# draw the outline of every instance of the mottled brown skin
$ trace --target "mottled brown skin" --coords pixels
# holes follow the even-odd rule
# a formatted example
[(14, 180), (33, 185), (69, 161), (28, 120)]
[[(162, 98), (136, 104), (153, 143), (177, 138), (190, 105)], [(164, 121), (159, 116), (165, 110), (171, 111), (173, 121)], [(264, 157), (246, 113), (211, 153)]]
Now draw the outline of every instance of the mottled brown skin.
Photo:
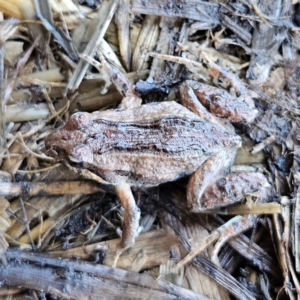
[(226, 90), (207, 85), (199, 82), (189, 81), (184, 84), (188, 84), (193, 90), (196, 96), (205, 108), (216, 116), (228, 119), (231, 122), (244, 122), (251, 123), (256, 116), (257, 112), (253, 101), (251, 98), (242, 96), (237, 98), (228, 93)]
[(96, 173), (104, 179), (114, 185), (126, 182), (132, 186), (152, 186), (169, 181), (173, 181), (181, 177), (189, 175), (201, 166), (208, 158), (225, 149), (236, 148), (240, 145), (241, 141), (240, 137), (229, 133), (223, 128), (217, 124), (208, 122), (200, 118), (176, 102), (164, 102), (144, 105), (138, 108), (125, 110), (108, 110), (91, 114), (80, 112), (72, 115), (65, 127), (49, 135), (46, 140), (46, 148), (55, 150), (56, 152), (65, 151), (71, 161), (83, 163), (84, 167)]
[[(187, 198), (188, 204), (192, 211), (199, 212), (209, 209), (214, 205), (221, 206), (240, 201), (244, 192), (252, 192), (258, 190), (260, 177), (252, 173), (239, 180), (235, 176), (229, 177), (230, 169), (235, 157), (237, 148), (241, 145), (241, 138), (235, 134), (234, 129), (228, 121), (220, 120), (219, 117), (230, 118), (230, 122), (240, 122), (253, 120), (256, 114), (253, 101), (248, 97), (243, 97), (247, 100), (233, 98), (230, 94), (203, 84), (191, 82), (185, 82), (180, 89), (182, 101), (189, 109), (175, 102), (168, 102), (148, 104), (129, 109), (109, 110), (91, 113), (80, 112), (72, 115), (65, 127), (56, 131), (47, 137), (45, 141), (46, 147), (53, 156), (64, 157), (72, 162), (81, 163), (83, 167), (95, 173), (114, 186), (117, 194), (125, 210), (121, 249), (125, 249), (133, 244), (136, 238), (139, 224), (140, 211), (136, 204), (129, 186), (153, 186), (166, 182), (175, 180), (185, 176), (191, 175), (187, 191)], [(230, 189), (241, 192), (232, 193), (219, 186), (224, 177)], [(213, 116), (205, 108), (217, 113), (218, 117)], [(198, 94), (203, 105), (197, 99), (194, 94)], [(206, 98), (210, 98), (214, 101), (208, 102)], [(249, 187), (249, 183), (254, 183)], [(201, 91), (196, 90), (200, 87)]]
[[(254, 173), (243, 172), (237, 173), (230, 174), (225, 177), (218, 180), (206, 188), (205, 192), (203, 193), (202, 200), (203, 205), (205, 205), (205, 209), (214, 209), (214, 208), (227, 206), (234, 203), (236, 199), (241, 199), (247, 194), (252, 193), (256, 190), (264, 187), (268, 184), (264, 175), (260, 173), (255, 173), (255, 177), (253, 175)], [(230, 197), (227, 196), (230, 195)]]

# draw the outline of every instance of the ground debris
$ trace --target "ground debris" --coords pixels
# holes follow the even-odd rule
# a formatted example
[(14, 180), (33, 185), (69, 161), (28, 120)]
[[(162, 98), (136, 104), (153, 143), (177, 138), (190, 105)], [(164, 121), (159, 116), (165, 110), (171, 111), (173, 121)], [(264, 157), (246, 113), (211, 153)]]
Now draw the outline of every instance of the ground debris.
[[(0, 295), (14, 299), (44, 299), (51, 297), (66, 299), (153, 299), (294, 299), (300, 295), (299, 273), (300, 269), (299, 223), (300, 219), (300, 151), (299, 142), (300, 90), (299, 86), (300, 62), (300, 4), (290, 0), (244, 1), (115, 0), (46, 0), (22, 1), (8, 0), (0, 3)], [(65, 124), (73, 113), (133, 107), (152, 102), (179, 101), (180, 86), (192, 80), (199, 81), (193, 85), (219, 88), (208, 94), (215, 112), (228, 104), (217, 99), (236, 98), (242, 104), (256, 109), (246, 121), (233, 118), (234, 129), (244, 142), (231, 169), (233, 177), (242, 172), (264, 173), (268, 180), (259, 182), (265, 189), (262, 193), (249, 193), (241, 203), (225, 207), (213, 207), (204, 214), (190, 213), (186, 199), (187, 178), (155, 187), (133, 187), (134, 198), (141, 211), (139, 234), (135, 244), (120, 255), (116, 268), (112, 268), (128, 216), (110, 183), (91, 170), (82, 168), (81, 162), (45, 147), (45, 137)], [(237, 189), (229, 189), (224, 180), (217, 183), (229, 194), (237, 193)], [(57, 154), (57, 159), (52, 158), (50, 150)], [(230, 227), (220, 231), (229, 222)], [(240, 190), (248, 190), (241, 185)], [(262, 195), (266, 201), (261, 203)]]

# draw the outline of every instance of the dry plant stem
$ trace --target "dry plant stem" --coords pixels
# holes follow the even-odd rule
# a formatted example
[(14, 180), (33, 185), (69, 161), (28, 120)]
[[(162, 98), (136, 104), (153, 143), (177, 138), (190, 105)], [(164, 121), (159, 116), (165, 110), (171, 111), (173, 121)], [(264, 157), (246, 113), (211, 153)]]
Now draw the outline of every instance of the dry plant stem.
[(0, 10), (7, 15), (11, 17), (13, 17), (20, 20), (22, 19), (22, 13), (20, 9), (17, 4), (18, 3), (13, 3), (13, 1), (11, 0), (9, 1), (1, 1), (0, 4)]
[(290, 200), (286, 197), (282, 197), (281, 203), (282, 201), (283, 205), (283, 211), (282, 215), (284, 219), (284, 224), (283, 239), (284, 243), (286, 260), (288, 268), (290, 273), (291, 279), (292, 279), (296, 289), (298, 296), (300, 293), (300, 286), (299, 281), (297, 277), (297, 275), (294, 269), (294, 264), (293, 266), (289, 251), (291, 227), (291, 205)]
[(242, 234), (238, 236), (229, 240), (228, 239), (228, 244), (248, 260), (256, 267), (264, 272), (270, 273), (274, 276), (277, 276), (277, 273), (274, 272), (274, 265), (277, 265), (276, 264), (275, 260), (271, 257), (261, 248), (256, 244), (251, 243), (253, 244), (252, 245), (250, 249), (249, 246), (251, 242), (251, 240), (244, 235), (242, 235)]
[(27, 105), (22, 107), (22, 106), (15, 104), (17, 105), (8, 105), (6, 111), (6, 122), (20, 122), (38, 120), (47, 118), (50, 114), (50, 111), (47, 104), (43, 103), (39, 103), (41, 104)]
[(31, 98), (31, 93), (27, 90), (29, 89), (21, 89), (19, 90), (13, 90), (10, 96), (10, 97), (7, 102), (8, 105), (13, 104), (15, 104), (19, 102), (25, 102), (30, 100)]
[(153, 50), (156, 45), (158, 37), (159, 31), (159, 18), (155, 16), (146, 16), (145, 20), (144, 20), (142, 29), (139, 36), (136, 46), (133, 53), (132, 60), (132, 70), (135, 71), (144, 69), (148, 68), (147, 64), (148, 56), (148, 52)]
[[(72, 39), (75, 46), (80, 53), (84, 51), (85, 46), (90, 40), (98, 23), (98, 18), (95, 18), (91, 20), (87, 20), (80, 22), (79, 26), (73, 30)], [(111, 46), (106, 40), (102, 39), (96, 51), (97, 53), (98, 51), (102, 52), (106, 59), (116, 67), (120, 69), (122, 72), (126, 73), (126, 72), (121, 63), (118, 57), (114, 51)], [(72, 68), (75, 69), (77, 65), (77, 64)]]
[(10, 97), (12, 90), (13, 90), (15, 81), (20, 71), (25, 65), (30, 57), (33, 51), (38, 44), (40, 39), (39, 35), (21, 59), (20, 58), (10, 80), (6, 88), (3, 100), (5, 105)]
[[(177, 32), (178, 28), (176, 25), (177, 24), (178, 26), (180, 18), (162, 18), (159, 25), (161, 29), (159, 39), (156, 48), (156, 52), (160, 53), (171, 54), (172, 48), (170, 44), (165, 42), (167, 41), (173, 40), (174, 37)], [(149, 76), (151, 78), (156, 78), (156, 76), (160, 76), (164, 71), (165, 70), (166, 62), (163, 62), (157, 58), (154, 58), (151, 65), (151, 70)]]
[(45, 87), (44, 89), (43, 87), (42, 92), (42, 93), (48, 105), (50, 112), (51, 110), (51, 115), (54, 115), (56, 113), (55, 108), (51, 99)]
[(3, 232), (4, 232), (10, 227), (11, 223), (11, 221), (9, 215), (8, 215), (10, 207), (10, 203), (3, 197), (0, 197), (0, 233)]
[(264, 148), (272, 143), (276, 140), (276, 136), (274, 135), (273, 135), (269, 137), (262, 142), (255, 146), (252, 151), (251, 154), (256, 154), (260, 151), (264, 149)]
[(222, 14), (221, 16), (222, 24), (223, 26), (228, 28), (235, 32), (238, 37), (247, 43), (247, 45), (249, 45), (251, 44), (252, 36), (251, 34), (236, 22), (232, 20), (232, 18)]
[(16, 136), (16, 137), (18, 140), (18, 141), (23, 147), (26, 152), (37, 158), (43, 159), (47, 161), (53, 162), (55, 160), (51, 157), (49, 157), (43, 154), (38, 154), (32, 151), (26, 144), (21, 133), (17, 133)]
[(275, 229), (275, 231), (274, 231), (277, 244), (277, 250), (279, 263), (283, 274), (285, 291), (289, 294), (290, 291), (289, 286), (290, 282), (290, 278), (288, 266), (286, 258), (286, 251), (284, 243), (284, 233), (282, 230), (282, 226), (281, 221), (278, 214), (273, 216), (273, 221)]
[(57, 41), (64, 49), (73, 60), (79, 59), (78, 58), (78, 54), (69, 36), (59, 27), (55, 27), (53, 19), (52, 12), (50, 6), (49, 1), (39, 0), (34, 0), (36, 12), (37, 17), (41, 20), (48, 31), (51, 32), (54, 37)]
[[(146, 289), (151, 293), (151, 290), (158, 291), (164, 293), (168, 293), (172, 295), (176, 295), (178, 300), (181, 295), (181, 299), (187, 299), (198, 300), (207, 300), (209, 299), (182, 288), (171, 285), (160, 279), (157, 283), (149, 274), (139, 274), (135, 272), (123, 270), (101, 265), (96, 265), (86, 262), (81, 262), (74, 260), (62, 259), (35, 253), (36, 254), (10, 250), (7, 253), (7, 258), (13, 260), (17, 258), (31, 262), (36, 265), (40, 264), (44, 266), (66, 269), (67, 273), (70, 269), (76, 272), (82, 272), (83, 274), (90, 274), (95, 277), (100, 278), (103, 280), (109, 280), (118, 282), (119, 284), (123, 282), (130, 285), (136, 285)], [(114, 284), (111, 288), (115, 289)]]
[[(6, 79), (5, 81), (4, 70), (5, 48), (5, 44), (6, 40), (12, 36), (15, 32), (17, 28), (14, 23), (4, 22), (4, 24), (1, 24), (0, 29), (1, 36), (0, 45), (0, 103), (0, 153), (4, 151), (5, 147), (6, 149), (7, 147), (5, 144), (7, 132), (6, 131), (6, 116), (5, 112), (6, 108), (5, 91)], [(2, 163), (2, 157), (0, 157), (0, 167)]]
[[(138, 254), (142, 251), (147, 255), (147, 259), (142, 268), (143, 270), (156, 267), (162, 264), (166, 264), (170, 256), (170, 249), (180, 244), (178, 237), (167, 233), (162, 230), (158, 230), (140, 234), (137, 238), (135, 244), (122, 254), (119, 259), (117, 265), (118, 268), (126, 269), (130, 269), (134, 260), (135, 260)], [(115, 253), (118, 248), (120, 243), (120, 238), (94, 244), (87, 245), (83, 248), (82, 246), (66, 250), (50, 252), (53, 255), (63, 258), (71, 258), (75, 256), (87, 261), (94, 251), (102, 249), (107, 250), (105, 264), (111, 266), (115, 258)]]
[[(96, 50), (99, 46), (115, 12), (119, 1), (109, 0), (105, 0), (107, 1), (103, 1), (98, 13), (99, 19), (97, 26), (93, 35), (84, 52), (85, 55), (89, 56), (93, 56)], [(73, 90), (77, 88), (80, 84), (89, 66), (89, 64), (85, 60), (81, 58), (67, 86), (67, 90)]]
[(258, 214), (274, 214), (281, 213), (282, 211), (282, 207), (280, 204), (276, 203), (256, 203), (252, 204), (239, 204), (231, 206), (227, 208), (221, 209), (220, 210), (216, 209), (209, 211), (206, 212), (210, 213), (215, 213), (223, 215), (237, 215)]
[(104, 57), (112, 64), (120, 70), (121, 72), (126, 73), (126, 72), (121, 63), (118, 57), (109, 44), (103, 39), (101, 42), (97, 51), (97, 53), (99, 52), (103, 53)]
[(32, 249), (35, 249), (35, 246), (31, 233), (28, 220), (27, 215), (24, 204), (22, 197), (19, 198), (20, 202), (23, 213), (23, 222), (25, 225), (26, 230), (29, 237), (31, 246), (32, 246)]
[(14, 65), (17, 63), (18, 59), (23, 52), (24, 42), (11, 41), (7, 41), (5, 44), (5, 59), (7, 59), (9, 61), (10, 65)]
[(294, 225), (295, 237), (295, 246), (294, 244), (295, 252), (295, 256), (296, 270), (299, 274), (300, 270), (300, 225), (299, 227), (300, 221), (300, 188), (298, 188), (296, 195), (295, 214), (295, 221), (293, 227)]
[(213, 253), (212, 254), (212, 261), (217, 264), (218, 262), (218, 258), (217, 256), (219, 251), (226, 241), (253, 226), (253, 222), (255, 221), (255, 216), (250, 215), (248, 216), (237, 216), (231, 219), (213, 232), (203, 241), (200, 244), (196, 249), (194, 249), (183, 259), (175, 266), (174, 271), (176, 271), (187, 263), (191, 261), (194, 257), (198, 255), (212, 243), (217, 240), (216, 244), (215, 244)]
[[(12, 157), (8, 156), (7, 159), (5, 159), (1, 167), (2, 170), (5, 171), (12, 173), (10, 174), (15, 174), (19, 168), (22, 162), (25, 157), (24, 156)], [(10, 146), (9, 147), (9, 153), (19, 153), (22, 149), (22, 147), (20, 143), (16, 141)]]
[(188, 298), (190, 300), (210, 300), (210, 298), (205, 297), (194, 293), (194, 292), (189, 289), (186, 289), (178, 286), (166, 280), (162, 279), (157, 279), (157, 281), (156, 282), (162, 287), (168, 290), (169, 291), (173, 291), (182, 299)]
[(128, 72), (130, 70), (131, 62), (131, 58), (130, 25), (130, 1), (128, 0), (120, 0), (120, 2), (116, 15), (115, 19), (118, 30), (118, 36), (120, 52), (122, 62), (125, 67), (125, 68)]
[(176, 272), (182, 267), (189, 262), (196, 256), (199, 254), (215, 241), (220, 237), (220, 233), (218, 231), (214, 231), (213, 233), (206, 237), (204, 241), (202, 241), (201, 245), (197, 247), (197, 248), (193, 250), (183, 259), (179, 262), (177, 264), (173, 269), (173, 272)]
[(5, 296), (7, 297), (9, 295), (18, 294), (22, 292), (23, 290), (24, 289), (13, 288), (5, 287), (3, 288), (4, 287), (0, 288), (0, 296)]
[[(39, 130), (45, 126), (44, 122), (38, 126), (34, 127), (34, 128), (23, 135), (20, 131), (15, 135), (8, 135), (9, 139), (7, 146), (9, 149), (8, 154), (4, 155), (4, 152), (0, 154), (3, 157), (7, 157), (7, 159), (2, 166), (2, 170), (10, 170), (14, 175), (16, 172), (25, 173), (32, 173), (32, 171), (25, 171), (19, 170), (19, 165), (12, 171), (11, 167), (18, 162), (22, 161), (25, 157), (25, 153), (22, 152), (22, 147), (28, 153), (37, 158), (53, 162), (53, 160), (49, 157), (44, 155), (40, 155), (34, 152), (30, 149), (28, 147), (24, 141), (24, 138), (28, 138), (30, 136), (34, 134)], [(45, 171), (55, 167), (58, 165), (54, 165), (54, 166), (42, 169), (39, 169), (39, 171)], [(33, 172), (37, 173), (37, 170)]]
[(131, 267), (130, 270), (136, 272), (140, 272), (147, 261), (147, 256), (143, 250), (139, 253), (138, 254), (133, 262)]
[(118, 92), (114, 92), (116, 93), (108, 93), (104, 95), (99, 95), (95, 97), (90, 98), (86, 97), (82, 97), (82, 99), (78, 101), (77, 100), (77, 105), (80, 110), (83, 111), (94, 111), (98, 110), (115, 105), (118, 103), (120, 103), (123, 98), (123, 96)]
[(23, 196), (27, 196), (44, 195), (42, 196), (51, 195), (63, 195), (90, 194), (98, 192), (103, 191), (96, 182), (78, 181), (68, 181), (64, 182), (60, 181), (60, 182), (17, 182), (19, 183), (11, 182), (0, 182), (0, 196), (7, 196), (14, 197), (22, 195)]
[[(300, 109), (298, 109), (295, 107), (290, 107), (292, 106), (288, 104), (288, 102), (279, 100), (274, 97), (270, 97), (260, 89), (256, 86), (250, 84), (249, 86), (248, 84), (248, 89), (252, 90), (253, 91), (258, 94), (261, 98), (259, 98), (269, 104), (275, 104), (279, 106), (279, 107), (292, 113), (293, 114), (300, 115)], [(288, 116), (286, 115), (284, 116), (288, 118)]]
[[(53, 165), (45, 168), (43, 168), (32, 170), (17, 170), (16, 173), (25, 174), (36, 174), (36, 173), (49, 171), (56, 168), (60, 166), (59, 162), (58, 164)], [(11, 154), (8, 156), (12, 157), (16, 156), (20, 156), (20, 154)]]
[[(150, 295), (151, 299), (164, 300), (174, 300), (179, 298), (173, 294), (170, 294), (156, 290), (150, 290), (136, 284), (123, 283), (123, 277), (121, 281), (117, 281), (112, 279), (106, 279), (99, 276), (90, 275), (86, 272), (69, 271), (68, 267), (64, 268), (64, 276), (57, 277), (53, 281), (53, 273), (54, 275), (58, 267), (39, 267), (33, 264), (27, 264), (22, 266), (18, 263), (12, 262), (5, 268), (4, 266), (0, 266), (0, 279), (4, 286), (15, 287), (21, 287), (29, 289), (42, 290), (53, 293), (59, 297), (63, 296), (66, 299), (87, 299), (87, 294), (88, 294), (89, 299), (132, 299), (137, 300), (142, 298), (146, 299)], [(125, 294), (127, 298), (123, 298)], [(68, 286), (67, 290), (64, 288)]]
[(52, 10), (56, 14), (61, 16), (67, 24), (68, 25), (73, 23), (77, 24), (78, 20), (78, 13), (79, 15), (78, 6), (71, 0), (48, 0)]
[[(185, 270), (185, 285), (182, 287), (188, 287), (199, 294), (203, 294), (211, 298), (209, 299), (220, 300), (231, 300), (230, 296), (227, 290), (219, 285), (215, 280), (209, 277), (194, 266), (191, 266)], [(207, 290), (211, 291), (209, 292), (211, 293), (207, 293)], [(202, 290), (205, 289), (205, 291)]]
[[(35, 21), (36, 19), (36, 13), (34, 5), (32, 1), (26, 0), (24, 1), (17, 1), (18, 4), (17, 4), (19, 8), (22, 13), (22, 18), (20, 19), (26, 20), (30, 20)], [(26, 24), (34, 40), (38, 37), (40, 37), (38, 44), (42, 50), (43, 48), (44, 50), (45, 45), (47, 45), (46, 41), (46, 37), (45, 33), (43, 29), (43, 26), (37, 23), (33, 23), (30, 22)]]
[(0, 262), (5, 265), (7, 263), (6, 260), (4, 253), (5, 253), (9, 246), (6, 240), (2, 231), (0, 229)]
[[(72, 209), (70, 207), (74, 208), (75, 205), (78, 205), (79, 200), (82, 198), (80, 194), (71, 197), (61, 196), (57, 199), (46, 198), (45, 204), (48, 205), (47, 209), (40, 205), (41, 210), (47, 213), (48, 218), (44, 219), (41, 213), (35, 214), (34, 216), (30, 215), (31, 220), (35, 217), (40, 217), (40, 223), (31, 229), (30, 233), (34, 241), (38, 241), (39, 245), (45, 240), (51, 231), (57, 228), (60, 228), (65, 221), (65, 220), (69, 218), (71, 214), (68, 210)], [(18, 242), (25, 244), (28, 244), (30, 241), (30, 237), (28, 234), (24, 234), (18, 238)], [(63, 202), (56, 205), (52, 203), (55, 202), (54, 201), (61, 201)]]
[(57, 220), (57, 216), (48, 218), (45, 221), (40, 215), (40, 224), (33, 228), (31, 228), (30, 235), (30, 237), (28, 233), (22, 235), (18, 240), (19, 243), (24, 244), (28, 244), (30, 243), (30, 239), (31, 237), (34, 241), (38, 241), (37, 244), (38, 249), (41, 249), (41, 244), (45, 239), (50, 230), (53, 229), (57, 228), (59, 224), (56, 220)]
[[(222, 84), (228, 88), (232, 87), (234, 89), (238, 96), (242, 95), (244, 96), (248, 96), (248, 93), (242, 81), (238, 79), (238, 77), (226, 71), (221, 67), (212, 61), (204, 51), (201, 51), (201, 55), (203, 60), (208, 66), (207, 70), (208, 74), (212, 79), (212, 81), (217, 80), (218, 78), (222, 80)], [(201, 63), (185, 58), (176, 56), (160, 54), (152, 52), (148, 54), (151, 56), (181, 64), (184, 64), (187, 68), (191, 70), (198, 69), (203, 69), (203, 65)]]
[(263, 151), (261, 151), (255, 154), (249, 155), (250, 154), (254, 146), (255, 148), (255, 144), (254, 142), (249, 140), (249, 138), (242, 136), (243, 141), (242, 143), (242, 147), (238, 149), (238, 150), (234, 163), (236, 168), (238, 166), (236, 165), (248, 164), (246, 165), (253, 164), (262, 164), (264, 163), (266, 159), (265, 155)]
[[(25, 202), (28, 221), (30, 222), (35, 218), (39, 219), (43, 213), (48, 217), (56, 216), (60, 216), (67, 210), (74, 206), (80, 199), (81, 195), (66, 195), (60, 196), (56, 195), (55, 197), (44, 196), (35, 197), (31, 197), (30, 202)], [(17, 239), (24, 234), (25, 229), (25, 224), (20, 223), (12, 219), (12, 226), (7, 230), (7, 234), (11, 235), (11, 237)], [(16, 200), (11, 202), (11, 209), (19, 218), (23, 218), (22, 212), (20, 209), (19, 201)]]
[(218, 283), (222, 286), (226, 288), (230, 293), (240, 300), (256, 300), (245, 287), (239, 282), (230, 274), (224, 270), (214, 264), (206, 258), (200, 254), (194, 261), (193, 259), (193, 264), (196, 268), (200, 270), (205, 274), (212, 278)]
[(33, 72), (33, 73), (22, 76), (21, 76), (16, 79), (15, 86), (16, 87), (24, 82), (28, 82), (36, 80), (40, 82), (46, 82), (44, 83), (48, 85), (52, 82), (60, 82), (64, 80), (66, 78), (61, 73), (59, 68), (55, 68), (53, 69), (37, 72)]
[(65, 83), (57, 82), (52, 82), (44, 81), (37, 79), (32, 79), (28, 77), (29, 78), (23, 79), (25, 85), (39, 85), (43, 87), (52, 87), (65, 88), (66, 86), (66, 84)]
[[(109, 44), (110, 44), (118, 48), (119, 47), (119, 43), (117, 33), (116, 35), (117, 30), (116, 26), (114, 23), (110, 23), (110, 24), (105, 34), (105, 38)], [(141, 28), (141, 24), (137, 24), (133, 23), (131, 25), (131, 49), (135, 49), (135, 48)]]
[(190, 0), (181, 4), (177, 6), (170, 6), (170, 2), (167, 0), (158, 0), (150, 1), (136, 0), (132, 0), (132, 12), (135, 14), (141, 14), (171, 17), (178, 17), (185, 18), (202, 21), (206, 22), (219, 23), (219, 6), (217, 3), (213, 3), (203, 2), (195, 0)]
[[(121, 95), (125, 96), (129, 94), (133, 94), (134, 93), (132, 85), (126, 75), (119, 71), (119, 70), (108, 63), (101, 52), (98, 52), (99, 57), (101, 61), (101, 63), (100, 63), (91, 57), (90, 56), (82, 55), (82, 58), (95, 67), (103, 77), (105, 76), (109, 76), (110, 80), (115, 84), (115, 86)], [(111, 83), (106, 82), (106, 86), (107, 85)]]
[[(259, 4), (259, 8), (253, 1), (253, 11), (264, 21), (259, 23), (254, 27), (251, 46), (252, 50), (250, 65), (247, 73), (250, 83), (260, 85), (264, 83), (269, 77), (269, 73), (272, 66), (275, 62), (274, 56), (278, 53), (278, 49), (287, 35), (281, 30), (279, 30), (278, 26), (271, 26), (264, 17), (264, 12), (265, 13), (276, 22), (280, 17), (284, 17), (284, 10), (283, 6), (285, 6), (281, 0), (267, 0)], [(274, 36), (278, 37), (274, 40)]]
[[(5, 127), (6, 128), (5, 106), (4, 99), (4, 81), (5, 83), (4, 76), (4, 54), (5, 56), (4, 49), (4, 41), (0, 41), (0, 102), (1, 100), (0, 107), (0, 152), (1, 154), (4, 150), (6, 137)], [(0, 157), (0, 167), (2, 163), (2, 157)]]

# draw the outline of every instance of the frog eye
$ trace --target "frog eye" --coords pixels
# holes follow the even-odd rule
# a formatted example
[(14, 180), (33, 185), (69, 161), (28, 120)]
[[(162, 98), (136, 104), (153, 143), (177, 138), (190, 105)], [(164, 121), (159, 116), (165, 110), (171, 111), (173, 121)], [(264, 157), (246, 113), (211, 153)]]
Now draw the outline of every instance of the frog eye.
[(69, 155), (69, 159), (74, 162), (77, 163), (89, 163), (93, 162), (93, 154), (90, 148), (90, 147), (83, 145), (78, 145), (74, 147)]
[(66, 125), (65, 128), (69, 130), (79, 130), (86, 126), (89, 123), (90, 119), (90, 114), (86, 112), (79, 112), (72, 115)]

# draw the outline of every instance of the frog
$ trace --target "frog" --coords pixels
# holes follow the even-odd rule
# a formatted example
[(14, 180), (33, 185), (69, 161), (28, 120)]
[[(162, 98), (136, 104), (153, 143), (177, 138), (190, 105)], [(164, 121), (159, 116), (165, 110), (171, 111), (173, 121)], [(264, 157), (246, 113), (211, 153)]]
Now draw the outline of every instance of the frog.
[(252, 122), (257, 114), (253, 100), (249, 98), (235, 96), (224, 90), (196, 81), (187, 80), (180, 85), (180, 103), (175, 101), (167, 101), (93, 112), (77, 112), (72, 115), (63, 127), (50, 134), (45, 140), (45, 146), (51, 155), (77, 165), (97, 175), (104, 182), (113, 186), (118, 197), (125, 211), (124, 216), (122, 236), (119, 248), (119, 254), (133, 245), (138, 234), (139, 222), (141, 212), (135, 201), (131, 188), (136, 186), (141, 188), (157, 186), (163, 183), (175, 181), (184, 177), (189, 177), (187, 188), (187, 203), (191, 212), (198, 213), (205, 212), (213, 208), (227, 206), (240, 201), (248, 193), (252, 193), (258, 190), (267, 183), (266, 177), (261, 173), (242, 172), (232, 174), (230, 170), (242, 141), (240, 136), (236, 133), (232, 123), (243, 123)]

